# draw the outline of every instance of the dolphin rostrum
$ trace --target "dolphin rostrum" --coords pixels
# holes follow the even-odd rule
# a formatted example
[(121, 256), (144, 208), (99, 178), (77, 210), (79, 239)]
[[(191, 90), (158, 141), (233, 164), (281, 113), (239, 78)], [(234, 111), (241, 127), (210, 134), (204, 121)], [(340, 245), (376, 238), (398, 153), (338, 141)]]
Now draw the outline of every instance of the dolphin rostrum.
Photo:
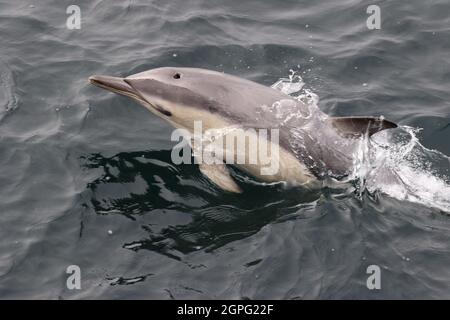
[[(277, 173), (261, 175), (261, 163), (241, 163), (236, 166), (260, 180), (268, 182), (276, 182), (283, 181), (294, 185), (315, 186), (328, 176), (339, 178), (349, 174), (354, 163), (355, 142), (358, 138), (371, 135), (381, 130), (398, 127), (397, 125), (380, 117), (329, 117), (313, 104), (292, 97), (278, 90), (245, 79), (215, 71), (193, 68), (164, 67), (143, 72), (123, 78), (97, 75), (92, 76), (88, 79), (92, 84), (113, 92), (130, 97), (177, 128), (179, 127), (193, 133), (196, 121), (201, 121), (204, 130), (225, 128), (236, 126), (244, 128), (269, 129), (279, 129), (279, 141), (268, 143), (279, 149)], [(240, 192), (240, 188), (231, 176), (225, 162), (212, 164), (200, 163), (200, 171), (218, 186), (227, 191)]]

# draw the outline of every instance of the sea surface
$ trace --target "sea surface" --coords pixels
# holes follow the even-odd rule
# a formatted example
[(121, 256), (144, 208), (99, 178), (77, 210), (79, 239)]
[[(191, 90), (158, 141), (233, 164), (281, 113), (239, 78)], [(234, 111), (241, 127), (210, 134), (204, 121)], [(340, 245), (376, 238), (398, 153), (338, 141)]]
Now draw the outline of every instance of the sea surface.
[[(435, 299), (450, 298), (450, 53), (450, 4), (449, 0), (411, 1), (304, 0), (288, 1), (186, 0), (168, 1), (0, 0), (0, 299)], [(265, 185), (234, 169), (233, 174), (245, 191), (241, 194), (225, 193), (209, 182), (195, 165), (173, 165), (170, 155), (173, 145), (170, 126), (134, 102), (90, 85), (86, 79), (93, 74), (125, 76), (161, 66), (202, 67), (235, 75), (308, 98), (329, 116), (380, 115), (401, 125), (395, 132), (376, 134), (371, 141), (362, 141), (351, 181), (344, 187), (329, 186), (312, 192), (279, 184)], [(66, 7), (75, 4), (81, 8), (81, 29), (68, 29)], [(381, 12), (381, 30), (367, 28), (368, 5), (379, 5)], [(81, 269), (81, 290), (67, 288), (67, 267), (75, 265)], [(380, 269), (381, 288), (370, 290), (367, 286), (369, 265)], [(387, 167), (398, 175), (400, 183), (388, 186), (379, 178)]]

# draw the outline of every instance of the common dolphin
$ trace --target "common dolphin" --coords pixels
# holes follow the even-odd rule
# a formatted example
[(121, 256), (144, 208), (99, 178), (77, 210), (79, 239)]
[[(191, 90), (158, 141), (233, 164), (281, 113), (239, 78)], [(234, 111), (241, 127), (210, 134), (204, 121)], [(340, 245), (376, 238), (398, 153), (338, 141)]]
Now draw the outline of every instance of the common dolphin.
[[(381, 130), (398, 127), (394, 123), (386, 120), (382, 117), (329, 117), (318, 108), (288, 95), (278, 90), (239, 77), (205, 69), (191, 68), (163, 67), (135, 74), (124, 78), (98, 75), (93, 75), (88, 79), (92, 84), (121, 95), (128, 96), (177, 128), (182, 128), (194, 132), (194, 121), (202, 121), (203, 130), (228, 127), (237, 125), (247, 128), (279, 128), (279, 170), (271, 175), (261, 175), (260, 164), (238, 164), (239, 168), (258, 179), (268, 182), (284, 181), (295, 185), (314, 186), (319, 184), (326, 176), (341, 177), (349, 174), (354, 160), (355, 139), (364, 135), (369, 136)], [(241, 192), (240, 188), (231, 176), (225, 163), (206, 164), (202, 163), (200, 167), (201, 172), (222, 189), (233, 192)]]

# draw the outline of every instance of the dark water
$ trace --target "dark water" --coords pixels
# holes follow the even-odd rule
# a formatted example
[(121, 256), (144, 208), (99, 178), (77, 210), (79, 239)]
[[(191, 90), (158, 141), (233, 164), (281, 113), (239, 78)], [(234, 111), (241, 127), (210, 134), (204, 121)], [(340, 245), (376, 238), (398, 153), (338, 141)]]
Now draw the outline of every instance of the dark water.
[[(419, 1), (199, 1), (76, 1), (82, 10), (82, 30), (66, 29), (66, 7), (74, 1), (1, 1), (0, 11), (0, 298), (49, 298), (53, 299), (96, 298), (250, 298), (301, 299), (376, 298), (450, 298), (450, 218), (445, 206), (450, 200), (447, 190), (450, 149), (450, 4), (447, 0)], [(416, 179), (417, 187), (441, 192), (438, 206), (432, 193), (427, 201), (407, 201), (379, 192), (351, 192), (327, 188), (315, 192), (249, 183), (236, 172), (245, 191), (241, 196), (218, 191), (193, 165), (174, 166), (170, 159), (172, 128), (130, 100), (88, 85), (87, 78), (92, 74), (128, 75), (148, 69), (167, 65), (200, 67), (223, 71), (269, 85), (297, 70), (310, 90), (320, 98), (319, 107), (330, 115), (382, 115), (402, 125), (424, 128), (417, 136), (427, 152), (439, 151), (440, 161), (434, 161), (422, 180)], [(82, 273), (82, 290), (66, 289), (66, 267), (78, 264)], [(371, 3), (381, 6), (382, 30), (368, 30), (366, 9)], [(366, 268), (373, 264), (381, 267), (381, 290), (366, 289)], [(439, 177), (442, 186), (433, 189), (434, 177)]]

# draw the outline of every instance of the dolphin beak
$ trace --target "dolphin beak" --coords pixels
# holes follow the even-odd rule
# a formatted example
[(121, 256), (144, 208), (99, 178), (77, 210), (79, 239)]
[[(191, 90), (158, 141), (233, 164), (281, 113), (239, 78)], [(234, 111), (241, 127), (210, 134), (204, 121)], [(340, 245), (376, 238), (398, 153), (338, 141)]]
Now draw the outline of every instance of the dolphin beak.
[[(144, 96), (139, 93), (139, 88), (138, 84), (140, 83), (139, 78), (138, 80), (129, 78), (129, 79), (117, 77), (98, 75), (94, 75), (89, 78), (89, 82), (94, 85), (112, 92), (132, 98), (145, 106), (150, 106), (155, 109), (160, 113), (168, 117), (172, 116), (171, 112), (167, 110), (157, 104), (147, 101)], [(134, 88), (138, 85), (138, 89)]]
[(89, 78), (89, 82), (94, 85), (112, 92), (133, 98), (140, 101), (145, 101), (141, 95), (132, 87), (126, 82), (124, 78), (108, 76), (100, 75), (94, 75)]

